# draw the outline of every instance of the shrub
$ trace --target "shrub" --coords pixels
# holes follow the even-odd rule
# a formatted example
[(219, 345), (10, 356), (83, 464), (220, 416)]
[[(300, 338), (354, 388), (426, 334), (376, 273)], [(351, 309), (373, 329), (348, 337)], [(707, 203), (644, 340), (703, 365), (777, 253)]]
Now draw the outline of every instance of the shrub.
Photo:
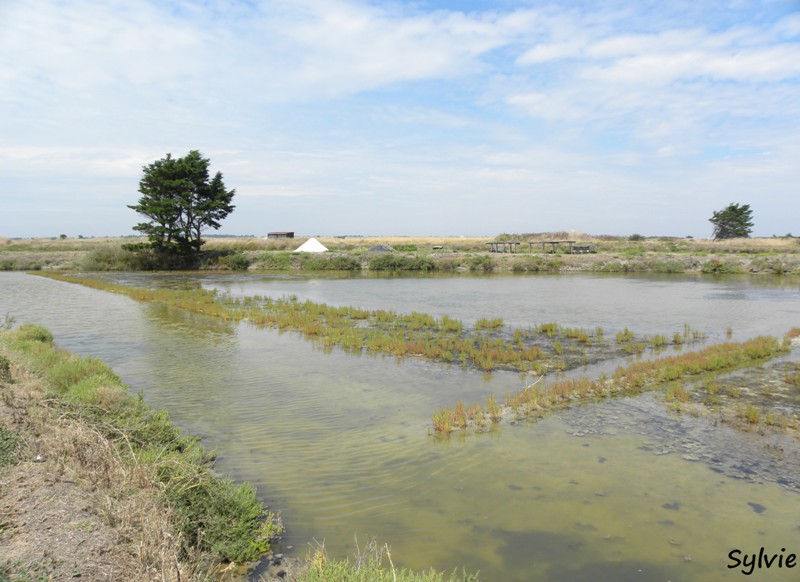
[(292, 263), (292, 252), (278, 251), (279, 252), (271, 251), (273, 252), (268, 251), (261, 254), (258, 258), (258, 268), (268, 270), (286, 270), (290, 268)]
[(51, 343), (53, 340), (53, 336), (51, 332), (42, 326), (34, 324), (25, 324), (16, 330), (14, 336), (16, 340), (23, 341), (32, 341), (44, 343)]
[(728, 263), (725, 263), (717, 259), (712, 259), (701, 266), (701, 271), (706, 274), (732, 274), (741, 273), (741, 269), (736, 265)]
[(668, 261), (664, 262), (653, 264), (653, 271), (657, 273), (681, 273), (685, 272), (685, 268), (680, 262), (674, 261)]
[(232, 270), (237, 271), (246, 271), (249, 267), (251, 263), (250, 259), (243, 253), (240, 252), (226, 257), (225, 260), (226, 265)]
[(430, 259), (416, 255), (411, 256), (391, 254), (383, 254), (373, 257), (369, 261), (369, 269), (377, 271), (421, 271), (426, 272), (434, 270), (435, 266), (434, 262)]
[(488, 272), (493, 271), (494, 265), (492, 260), (490, 256), (484, 255), (479, 255), (470, 258), (467, 263), (470, 271), (481, 271)]
[(361, 270), (361, 262), (359, 259), (345, 255), (307, 255), (301, 255), (300, 261), (300, 265), (303, 270), (316, 271), (328, 270), (343, 271), (350, 271)]

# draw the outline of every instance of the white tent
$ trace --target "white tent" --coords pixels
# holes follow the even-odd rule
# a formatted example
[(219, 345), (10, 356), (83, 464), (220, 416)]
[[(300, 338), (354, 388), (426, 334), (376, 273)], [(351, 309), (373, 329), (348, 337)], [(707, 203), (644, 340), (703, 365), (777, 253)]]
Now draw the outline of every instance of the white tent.
[(325, 252), (329, 250), (323, 245), (315, 238), (312, 237), (295, 250), (294, 252), (310, 252), (314, 253)]

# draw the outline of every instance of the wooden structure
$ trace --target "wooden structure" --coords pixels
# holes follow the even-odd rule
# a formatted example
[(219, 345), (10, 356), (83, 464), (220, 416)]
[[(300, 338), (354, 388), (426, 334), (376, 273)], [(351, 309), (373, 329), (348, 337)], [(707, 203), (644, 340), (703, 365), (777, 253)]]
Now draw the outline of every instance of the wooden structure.
[(558, 247), (563, 244), (565, 245), (569, 245), (569, 253), (572, 254), (573, 252), (573, 246), (577, 242), (573, 240), (555, 240), (553, 241), (529, 241), (529, 246), (530, 244), (532, 249), (534, 245), (542, 245), (542, 251), (545, 252), (546, 250), (546, 246), (550, 245), (549, 253), (555, 253)]
[(285, 231), (287, 232), (269, 232), (267, 236), (268, 239), (287, 238), (294, 238), (294, 232)]
[(512, 253), (516, 253), (520, 244), (522, 244), (518, 241), (503, 241), (501, 242), (488, 242), (485, 244), (490, 245), (490, 252), (497, 253), (503, 253), (507, 252)]

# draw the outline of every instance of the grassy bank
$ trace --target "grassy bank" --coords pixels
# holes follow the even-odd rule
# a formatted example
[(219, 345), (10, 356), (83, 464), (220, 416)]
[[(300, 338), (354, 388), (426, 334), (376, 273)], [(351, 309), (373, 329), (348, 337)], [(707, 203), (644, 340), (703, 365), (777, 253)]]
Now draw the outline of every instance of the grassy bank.
[[(290, 271), (411, 272), (565, 272), (572, 271), (605, 272), (703, 273), (718, 274), (741, 273), (800, 274), (800, 239), (792, 237), (752, 238), (717, 241), (677, 237), (598, 236), (561, 232), (502, 235), (491, 237), (321, 237), (321, 241), (331, 252), (317, 255), (291, 252), (307, 239), (211, 238), (206, 241), (199, 268), (213, 270)], [(146, 258), (123, 250), (122, 245), (138, 239), (0, 239), (0, 270), (150, 270), (155, 267)], [(544, 252), (537, 242), (567, 239), (592, 246), (589, 254), (565, 254), (567, 247), (559, 248), (557, 253)], [(518, 253), (489, 253), (487, 243), (499, 240), (521, 240)], [(392, 248), (394, 252), (382, 253), (370, 250), (378, 244)]]
[[(0, 460), (15, 470), (3, 472), (5, 494), (18, 496), (21, 501), (3, 508), (0, 542), (5, 561), (0, 563), (0, 578), (21, 580), (101, 576), (93, 569), (106, 562), (108, 549), (95, 550), (91, 540), (85, 544), (80, 540), (100, 531), (112, 539), (114, 559), (108, 563), (103, 580), (114, 571), (128, 580), (168, 580), (211, 579), (219, 576), (225, 565), (250, 563), (264, 555), (281, 529), (278, 519), (263, 507), (250, 484), (237, 485), (213, 471), (213, 458), (195, 439), (182, 434), (164, 411), (152, 411), (140, 397), (133, 396), (112, 370), (95, 358), (82, 358), (57, 348), (49, 331), (37, 325), (24, 325), (16, 330), (0, 330), (0, 388), (3, 397), (0, 418)], [(74, 528), (48, 539), (48, 530), (31, 536), (37, 520), (24, 512), (43, 507), (59, 496), (74, 499), (81, 516)], [(30, 501), (37, 493), (36, 485), (49, 491), (41, 505)], [(74, 538), (76, 547), (63, 547)]]
[[(740, 343), (731, 342), (710, 346), (699, 351), (638, 362), (626, 367), (619, 367), (612, 376), (593, 379), (559, 380), (540, 387), (534, 383), (514, 394), (507, 394), (503, 405), (491, 394), (485, 404), (478, 403), (468, 406), (460, 402), (453, 407), (439, 409), (432, 418), (434, 432), (446, 435), (453, 431), (482, 430), (508, 416), (522, 419), (575, 404), (615, 396), (627, 396), (639, 394), (647, 390), (663, 389), (667, 400), (674, 402), (688, 402), (689, 394), (683, 387), (682, 382), (712, 379), (716, 375), (739, 368), (759, 365), (772, 358), (789, 352), (793, 341), (800, 335), (800, 329), (794, 328), (781, 340), (771, 337), (759, 337)], [(740, 414), (752, 425), (760, 419), (769, 419), (768, 424), (796, 431), (800, 426), (798, 419), (762, 410), (753, 405), (741, 410)], [(787, 373), (787, 382), (794, 382), (795, 376)]]

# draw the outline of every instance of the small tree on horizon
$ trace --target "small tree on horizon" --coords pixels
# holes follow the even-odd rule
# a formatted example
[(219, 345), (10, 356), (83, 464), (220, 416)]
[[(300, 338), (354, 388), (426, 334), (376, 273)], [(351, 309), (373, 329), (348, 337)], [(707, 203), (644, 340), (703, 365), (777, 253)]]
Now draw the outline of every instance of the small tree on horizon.
[(745, 238), (749, 237), (753, 226), (753, 214), (749, 204), (739, 205), (731, 202), (727, 207), (719, 211), (715, 211), (709, 220), (714, 226), (712, 237), (716, 240), (741, 237)]
[(220, 222), (235, 208), (231, 203), (236, 189), (226, 190), (221, 172), (217, 172), (213, 178), (209, 179), (209, 159), (203, 157), (199, 151), (193, 149), (183, 158), (173, 158), (169, 153), (163, 158), (143, 167), (143, 174), (138, 190), (142, 195), (137, 204), (127, 206), (150, 220), (137, 224), (134, 229), (147, 235), (152, 249), (162, 255), (177, 255), (189, 258), (197, 256), (204, 242), (201, 237), (203, 231), (208, 228), (217, 229), (221, 226)]

